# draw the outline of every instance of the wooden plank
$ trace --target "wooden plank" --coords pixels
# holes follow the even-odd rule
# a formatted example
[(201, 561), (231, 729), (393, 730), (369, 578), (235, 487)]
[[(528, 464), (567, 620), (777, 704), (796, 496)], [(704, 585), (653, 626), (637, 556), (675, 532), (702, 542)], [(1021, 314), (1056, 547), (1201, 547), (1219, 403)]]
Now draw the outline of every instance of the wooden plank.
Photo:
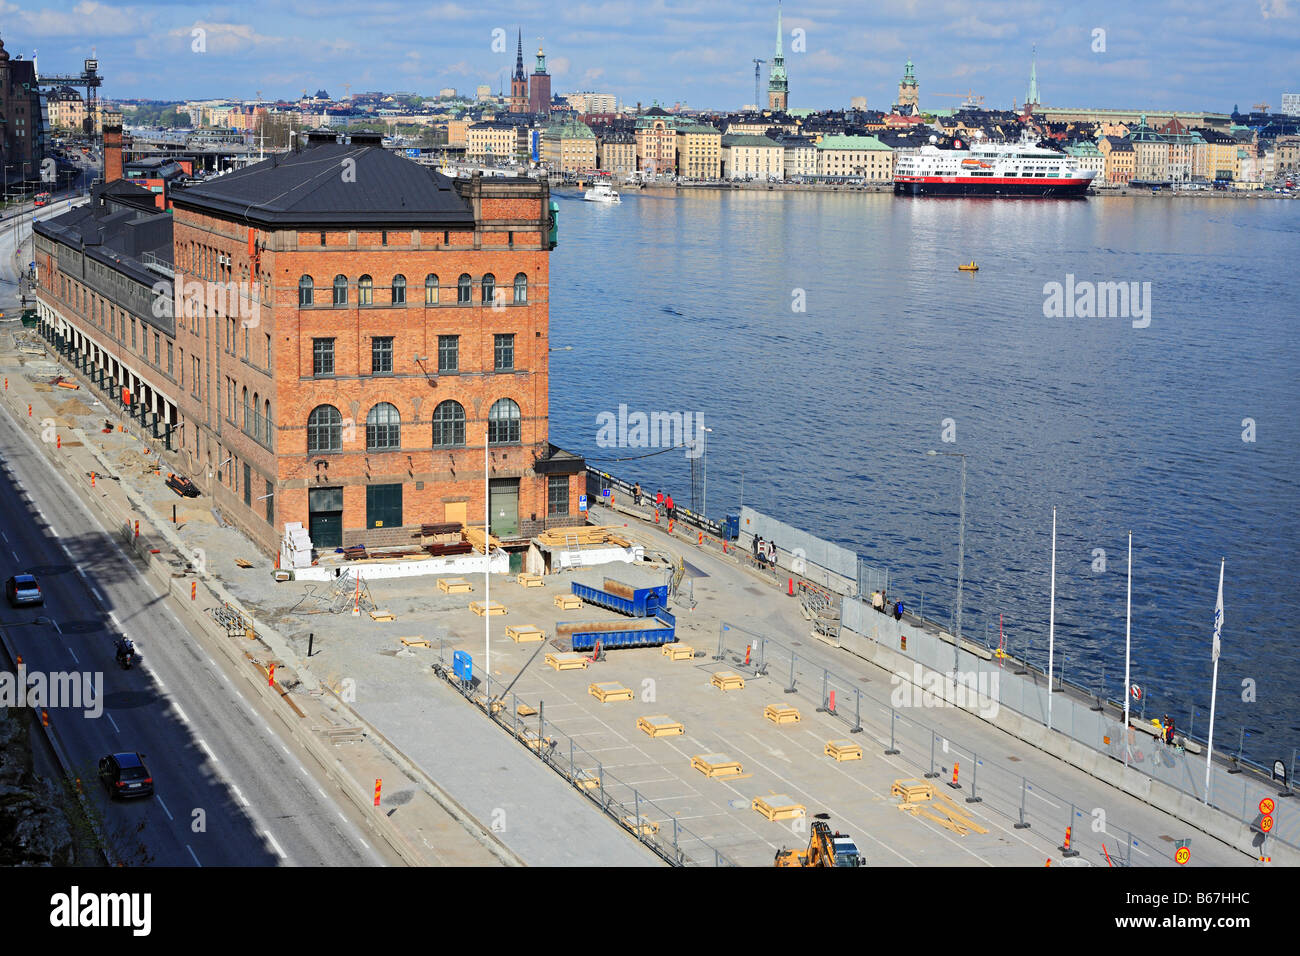
[(460, 578), (440, 578), (438, 581), (439, 590), (445, 593), (471, 593), (473, 589), (470, 583)]
[(507, 636), (517, 643), (539, 642), (545, 640), (545, 635), (541, 630), (530, 625), (508, 625), (505, 630)]
[(780, 725), (797, 723), (802, 719), (799, 711), (793, 706), (770, 704), (764, 708), (764, 717), (775, 724)]
[(525, 573), (521, 573), (516, 576), (517, 583), (521, 586), (525, 588), (544, 587), (544, 582), (541, 576)]
[(403, 645), (407, 647), (418, 647), (431, 648), (431, 644), (427, 639), (419, 638), (408, 638), (404, 637), (399, 639)]
[(637, 723), (637, 728), (652, 738), (664, 736), (684, 735), (684, 726), (681, 722), (675, 721), (667, 715), (652, 715), (638, 718)]
[(577, 596), (570, 594), (556, 594), (553, 600), (555, 606), (563, 610), (574, 610), (582, 608), (583, 602)]
[(589, 684), (588, 693), (602, 703), (622, 701), (631, 701), (634, 695), (631, 689), (616, 682), (603, 682)]
[(862, 747), (856, 743), (848, 740), (832, 740), (827, 742), (824, 748), (824, 753), (839, 762), (862, 759)]
[(393, 622), (395, 618), (391, 611), (380, 609), (369, 611), (369, 615), (374, 621), (381, 622)]
[(469, 603), (469, 609), (479, 616), (501, 616), (507, 614), (507, 608), (503, 605), (495, 601), (490, 601), (484, 602), (478, 601), (474, 601)]
[(744, 688), (744, 679), (741, 675), (728, 671), (720, 671), (713, 674), (710, 682), (712, 686), (715, 686), (724, 691), (735, 690), (739, 690)]
[(690, 660), (694, 658), (695, 651), (693, 647), (680, 643), (664, 644), (661, 651), (662, 656), (668, 657), (671, 661)]

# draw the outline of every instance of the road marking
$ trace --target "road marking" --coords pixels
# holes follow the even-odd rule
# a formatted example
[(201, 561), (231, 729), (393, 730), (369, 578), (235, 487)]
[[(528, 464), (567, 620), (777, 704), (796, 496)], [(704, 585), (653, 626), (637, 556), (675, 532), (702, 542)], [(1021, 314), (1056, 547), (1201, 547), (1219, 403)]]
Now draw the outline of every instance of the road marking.
[(7, 534), (6, 536), (3, 531), (0, 531), (0, 537), (3, 537), (3, 539), (7, 544), (8, 542)]
[(306, 776), (310, 779), (310, 774), (306, 771), (305, 767), (299, 764), (299, 770)]
[(328, 799), (328, 798), (324, 791), (318, 786), (317, 788), (318, 792), (324, 798)]
[(273, 848), (282, 859), (287, 859), (286, 855), (279, 845), (269, 830), (264, 832), (264, 834), (270, 842)]
[(92, 585), (90, 589), (98, 601), (102, 603), (104, 599), (101, 593)]
[(16, 551), (14, 551), (10, 550), (13, 555), (15, 562), (20, 561), (20, 559)]
[(52, 619), (51, 622), (54, 626), (57, 632), (61, 635), (63, 634), (60, 626), (57, 621)]
[(169, 820), (174, 820), (174, 818), (160, 796), (155, 795), (156, 800), (162, 808), (169, 818)]
[(346, 824), (348, 822), (346, 817), (345, 816), (342, 812), (343, 811), (337, 811), (338, 814), (341, 820), (342, 819), (345, 823)]
[(362, 838), (358, 837), (362, 845), (367, 849), (371, 849), (370, 845)]
[(113, 726), (115, 732), (120, 734), (120, 730), (111, 716), (110, 712), (104, 711), (105, 715)]
[(198, 859), (191, 846), (186, 844), (186, 848), (195, 862), (195, 864), (201, 868), (202, 866), (201, 862)]
[(187, 716), (178, 704), (173, 703), (173, 707), (182, 720), (184, 722), (189, 723)]
[(115, 611), (109, 611), (109, 617), (120, 630), (123, 626), (117, 616)]
[(249, 803), (237, 786), (230, 784), (231, 789), (238, 798), (243, 806), (249, 806)]
[(199, 745), (214, 763), (219, 762), (215, 755), (201, 738), (197, 741)]

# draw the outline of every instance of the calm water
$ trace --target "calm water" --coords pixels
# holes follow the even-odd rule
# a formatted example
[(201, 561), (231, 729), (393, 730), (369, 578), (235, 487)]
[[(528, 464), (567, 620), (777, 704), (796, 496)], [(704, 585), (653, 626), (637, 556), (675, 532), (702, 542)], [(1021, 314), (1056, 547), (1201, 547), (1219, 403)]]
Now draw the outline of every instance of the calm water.
[[(560, 244), (552, 259), (552, 346), (575, 346), (552, 357), (552, 440), (596, 460), (645, 453), (596, 447), (596, 416), (618, 408), (701, 412), (709, 428), (708, 511), (721, 519), (743, 502), (857, 551), (869, 564), (886, 568), (913, 610), (924, 596), (926, 616), (949, 621), (955, 601), (960, 460), (924, 456), (930, 448), (969, 455), (963, 634), (996, 643), (999, 614), (1012, 647), (1046, 663), (1052, 507), (1058, 508), (1056, 655), (1069, 679), (1122, 694), (1127, 532), (1134, 532), (1133, 669), (1148, 695), (1148, 717), (1168, 711), (1203, 735), (1209, 706), (1211, 633), (1220, 556), (1227, 560), (1215, 743), (1235, 747), (1244, 726), (1248, 754), (1288, 760), (1300, 742), (1300, 650), (1296, 648), (1300, 445), (1297, 309), (1300, 202), (1105, 198), (1074, 202), (903, 199), (892, 196), (715, 192), (681, 197), (634, 193), (612, 208), (560, 194)], [(1151, 325), (1138, 330), (1128, 318), (1044, 318), (1044, 284), (1078, 280), (1151, 282)], [(689, 462), (673, 453), (602, 467), (689, 504)], [(945, 418), (956, 421), (956, 444), (940, 441)], [(1256, 442), (1241, 438), (1247, 417), (1256, 422)], [(795, 290), (804, 290), (806, 312), (792, 312)], [(1242, 701), (1246, 680), (1255, 681), (1256, 702)], [(1105, 549), (1106, 571), (1094, 571), (1095, 549)], [(973, 258), (982, 269), (975, 275), (955, 271)]]

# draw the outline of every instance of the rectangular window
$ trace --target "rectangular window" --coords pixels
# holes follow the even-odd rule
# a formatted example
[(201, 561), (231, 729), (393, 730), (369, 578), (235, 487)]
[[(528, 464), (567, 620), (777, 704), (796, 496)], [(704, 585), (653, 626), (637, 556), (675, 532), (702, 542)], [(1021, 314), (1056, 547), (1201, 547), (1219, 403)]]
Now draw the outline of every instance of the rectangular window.
[(243, 478), (244, 502), (246, 506), (252, 507), (252, 491), (251, 470), (249, 464), (243, 463)]
[(313, 376), (334, 376), (335, 369), (334, 346), (335, 342), (333, 338), (313, 339)]
[(243, 341), (243, 357), (244, 361), (249, 361), (249, 339), (250, 337), (249, 328), (246, 323), (243, 327), (244, 332)]
[(547, 512), (548, 516), (569, 514), (569, 477), (562, 475), (553, 475), (548, 477), (548, 487)]
[[(170, 376), (173, 372), (173, 343), (167, 342), (167, 372)], [(155, 365), (159, 365), (158, 358), (158, 335), (155, 333)]]
[(459, 337), (454, 335), (439, 335), (438, 340), (438, 369), (439, 373), (448, 372), (459, 372), (458, 355), (458, 347)]
[(326, 232), (320, 232), (320, 246), (327, 246), (326, 236)]
[(233, 424), (235, 420), (235, 383), (233, 379), (228, 378), (228, 398), (227, 417)]
[(381, 232), (381, 245), (388, 246), (388, 233), (386, 229)]
[(266, 519), (268, 523), (274, 525), (274, 502), (273, 487), (270, 481), (265, 481), (265, 494), (264, 498)]
[(271, 337), (269, 333), (264, 335), (265, 345), (265, 367), (268, 372), (270, 372), (272, 367), (271, 358)]
[[(155, 332), (153, 336), (154, 348), (154, 356), (153, 363), (156, 367), (161, 365), (160, 354), (160, 334)], [(169, 341), (168, 346), (168, 371), (170, 375), (172, 370), (171, 365), (171, 344)]]
[(131, 334), (130, 345), (133, 350), (136, 346), (136, 321), (133, 317), (131, 320)]
[(515, 367), (514, 354), (515, 334), (495, 334), (494, 369), (498, 371), (513, 371)]
[(398, 527), (402, 526), (402, 496), (403, 484), (368, 485), (366, 490), (367, 512), (366, 528)]
[(391, 374), (393, 370), (393, 337), (373, 337), (372, 342), (372, 374), (378, 375), (385, 374)]
[(193, 396), (197, 397), (199, 393), (200, 365), (200, 361), (198, 357), (192, 357), (192, 370), (191, 391)]

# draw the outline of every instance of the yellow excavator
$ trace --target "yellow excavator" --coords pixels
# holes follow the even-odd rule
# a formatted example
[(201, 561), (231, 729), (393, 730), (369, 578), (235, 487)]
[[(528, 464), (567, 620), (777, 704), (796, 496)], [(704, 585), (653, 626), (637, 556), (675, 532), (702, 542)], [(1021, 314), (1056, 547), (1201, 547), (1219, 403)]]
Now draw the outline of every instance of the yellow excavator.
[(782, 849), (777, 852), (774, 865), (778, 867), (855, 867), (864, 866), (866, 861), (849, 835), (832, 832), (827, 823), (816, 819), (813, 824), (807, 851)]

